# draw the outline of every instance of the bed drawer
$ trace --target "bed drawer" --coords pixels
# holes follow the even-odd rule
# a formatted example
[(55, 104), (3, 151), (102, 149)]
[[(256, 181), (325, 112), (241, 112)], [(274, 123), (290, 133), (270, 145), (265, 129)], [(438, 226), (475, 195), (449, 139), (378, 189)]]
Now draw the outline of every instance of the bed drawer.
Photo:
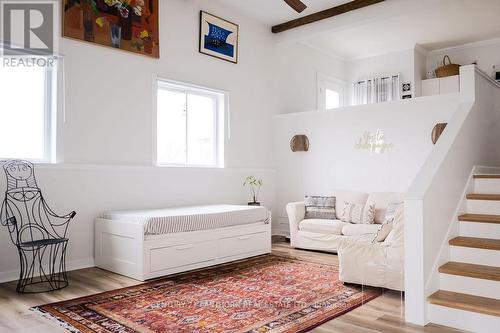
[(202, 242), (168, 247), (153, 249), (151, 251), (151, 258), (150, 266), (151, 272), (153, 272), (198, 263), (213, 260), (217, 257), (217, 249), (216, 242), (212, 241), (205, 242)]
[(227, 257), (234, 256), (240, 254), (252, 252), (266, 249), (270, 247), (271, 240), (268, 232), (257, 233), (237, 236), (229, 238), (224, 238), (220, 240), (219, 249), (220, 249), (219, 256), (222, 257)]

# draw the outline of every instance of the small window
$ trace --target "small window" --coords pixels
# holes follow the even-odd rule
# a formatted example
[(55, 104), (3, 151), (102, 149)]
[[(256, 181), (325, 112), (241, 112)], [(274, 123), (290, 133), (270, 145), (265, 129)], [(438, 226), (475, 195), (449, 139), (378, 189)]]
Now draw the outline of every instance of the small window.
[(55, 115), (55, 106), (52, 87), (56, 87), (56, 77), (54, 68), (33, 66), (12, 66), (0, 65), (0, 100), (2, 104), (0, 115), (0, 159), (25, 159), (35, 162), (53, 162), (55, 158), (55, 139), (53, 134)]
[(323, 111), (338, 108), (344, 106), (345, 84), (343, 81), (323, 75), (324, 74), (318, 74), (318, 109)]
[(386, 75), (379, 77), (361, 80), (354, 82), (353, 93), (353, 105), (357, 105), (377, 103), (395, 101), (400, 99), (400, 92), (399, 88), (400, 84), (400, 78), (398, 73), (394, 75)]
[(158, 79), (157, 99), (156, 160), (156, 165), (203, 167), (223, 167), (224, 115), (225, 94), (214, 90), (176, 83)]

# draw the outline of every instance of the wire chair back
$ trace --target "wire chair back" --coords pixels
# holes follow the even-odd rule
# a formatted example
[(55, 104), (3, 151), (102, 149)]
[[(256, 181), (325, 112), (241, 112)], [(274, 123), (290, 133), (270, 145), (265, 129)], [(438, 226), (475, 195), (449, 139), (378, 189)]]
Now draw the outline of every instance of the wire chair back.
[(0, 214), (0, 219), (3, 225), (9, 228), (10, 236), (13, 243), (17, 246), (42, 240), (60, 239), (66, 236), (69, 221), (76, 213), (73, 212), (64, 216), (60, 216), (54, 213), (45, 201), (41, 190), (38, 185), (36, 180), (33, 163), (21, 160), (13, 160), (5, 163), (3, 166), (7, 180), (7, 187), (1, 209)]

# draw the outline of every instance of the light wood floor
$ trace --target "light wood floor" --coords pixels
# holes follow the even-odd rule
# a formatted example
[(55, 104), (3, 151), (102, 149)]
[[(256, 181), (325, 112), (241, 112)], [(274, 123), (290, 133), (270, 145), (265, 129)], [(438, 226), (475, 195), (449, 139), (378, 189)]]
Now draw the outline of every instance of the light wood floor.
[[(50, 333), (67, 332), (50, 321), (28, 310), (32, 306), (65, 300), (138, 284), (140, 282), (115, 274), (95, 268), (91, 268), (69, 272), (70, 286), (60, 291), (42, 294), (20, 295), (15, 293), (15, 282), (0, 284), (0, 333)], [(423, 327), (405, 324), (403, 318), (404, 305), (400, 293), (389, 291), (374, 300), (342, 316), (330, 321), (311, 331), (315, 333), (372, 333), (377, 332), (404, 333), (430, 332), (449, 333), (459, 331), (435, 325), (430, 325)], [(274, 243), (273, 248), (273, 254), (291, 256), (306, 260), (330, 263), (337, 263), (337, 255), (291, 249), (288, 243)]]

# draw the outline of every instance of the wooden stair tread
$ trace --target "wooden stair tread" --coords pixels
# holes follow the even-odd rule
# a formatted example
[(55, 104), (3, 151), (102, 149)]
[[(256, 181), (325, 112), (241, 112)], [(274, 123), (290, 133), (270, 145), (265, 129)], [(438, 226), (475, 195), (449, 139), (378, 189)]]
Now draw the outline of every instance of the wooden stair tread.
[(439, 270), (440, 273), (476, 278), (483, 279), (487, 280), (500, 281), (500, 267), (496, 267), (457, 262), (448, 262), (440, 267)]
[(500, 215), (495, 215), (475, 214), (464, 214), (458, 217), (459, 222), (460, 221), (470, 222), (491, 223), (495, 223), (500, 224)]
[(483, 249), (496, 250), (500, 250), (500, 239), (488, 239), (484, 238), (466, 237), (459, 236), (450, 240), (449, 243), (452, 246), (456, 246), (476, 248)]
[(478, 174), (473, 176), (474, 179), (500, 179), (500, 174)]
[(467, 197), (468, 200), (483, 200), (496, 201), (500, 201), (500, 194), (481, 194), (471, 193), (473, 194), (468, 194)]
[(430, 296), (428, 297), (428, 301), (432, 304), (468, 311), (475, 312), (500, 317), (500, 300), (489, 298), (465, 294), (439, 290)]

